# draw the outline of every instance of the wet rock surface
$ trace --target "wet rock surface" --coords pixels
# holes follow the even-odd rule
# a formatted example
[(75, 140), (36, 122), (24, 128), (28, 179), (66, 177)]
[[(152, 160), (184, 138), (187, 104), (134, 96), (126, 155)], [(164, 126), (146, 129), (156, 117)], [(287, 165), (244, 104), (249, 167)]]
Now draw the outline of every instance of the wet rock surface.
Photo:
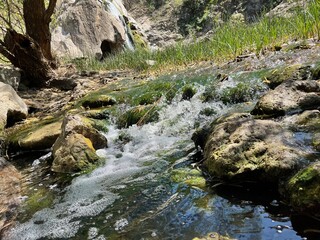
[(20, 199), (19, 199), (21, 192), (21, 176), (17, 169), (5, 159), (2, 157), (0, 157), (0, 235), (3, 230), (7, 228), (12, 224), (15, 219), (17, 213), (15, 212), (16, 208), (20, 203)]
[(251, 115), (245, 114), (235, 114), (230, 116), (219, 118), (207, 139), (204, 149), (204, 163), (210, 174), (217, 177), (234, 181), (255, 181), (273, 184), (277, 184), (281, 178), (287, 177), (298, 169), (299, 166), (304, 165), (298, 159), (303, 155), (293, 143), (292, 133), (286, 130), (277, 122), (270, 120), (256, 120)]
[(286, 188), (288, 196), (290, 203), (296, 210), (313, 215), (320, 216), (320, 162), (316, 162), (305, 168), (300, 171), (287, 182)]
[(310, 80), (304, 81), (286, 81), (274, 89), (275, 90), (270, 91), (261, 98), (259, 100), (257, 104), (251, 114), (258, 115), (269, 115), (276, 116), (288, 114), (298, 112), (305, 110), (316, 109), (320, 103), (320, 84), (318, 81)]
[(96, 154), (95, 150), (101, 148), (107, 147), (107, 139), (94, 128), (93, 128), (88, 119), (79, 115), (69, 115), (65, 117), (62, 126), (62, 132), (56, 141), (53, 146), (53, 156), (52, 171), (57, 172), (67, 173), (80, 171), (86, 169), (92, 164), (96, 163), (100, 159)]

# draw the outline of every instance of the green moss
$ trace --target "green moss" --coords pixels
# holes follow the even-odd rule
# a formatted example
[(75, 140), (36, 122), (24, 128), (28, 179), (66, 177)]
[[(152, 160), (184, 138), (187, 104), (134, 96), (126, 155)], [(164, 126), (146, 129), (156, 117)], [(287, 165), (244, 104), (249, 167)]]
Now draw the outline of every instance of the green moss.
[(289, 180), (288, 184), (288, 188), (290, 200), (291, 204), (297, 209), (303, 211), (311, 212), (315, 215), (320, 215), (320, 170), (319, 172), (320, 166), (319, 162), (318, 162), (300, 171)]
[(109, 131), (109, 128), (108, 127), (110, 124), (109, 120), (94, 120), (93, 124), (92, 125), (93, 127), (99, 131), (105, 132), (105, 133)]
[(243, 83), (239, 83), (234, 87), (232, 87), (224, 89), (220, 97), (221, 101), (226, 104), (229, 103), (238, 103), (250, 101), (253, 99), (257, 91), (254, 86), (249, 85), (251, 84)]
[(309, 78), (310, 72), (310, 66), (308, 65), (304, 66), (300, 64), (296, 64), (294, 65), (287, 66), (283, 67), (279, 67), (274, 69), (269, 70), (266, 74), (264, 78), (266, 84), (272, 89), (273, 89), (279, 85), (283, 82), (287, 80), (304, 80)]
[(161, 92), (148, 92), (140, 96), (137, 100), (139, 105), (147, 105), (152, 104), (157, 101), (161, 98)]
[(210, 108), (205, 108), (201, 110), (199, 114), (201, 115), (210, 116), (217, 114), (217, 113), (214, 109)]
[(218, 88), (214, 85), (210, 85), (206, 87), (204, 92), (201, 97), (203, 102), (208, 102), (214, 100), (218, 98), (217, 89)]
[(131, 31), (132, 35), (134, 44), (136, 48), (141, 49), (146, 49), (148, 48), (148, 44), (145, 40), (139, 33), (138, 31), (134, 30)]
[(84, 117), (85, 115), (86, 117), (95, 119), (100, 120), (106, 120), (110, 118), (110, 109), (108, 108), (104, 108), (100, 109), (88, 110), (84, 113)]
[(158, 114), (157, 110), (159, 109), (153, 105), (144, 105), (142, 106), (138, 106), (131, 109), (130, 110), (123, 114), (118, 118), (117, 125), (120, 128), (125, 128), (135, 124), (143, 124), (155, 121), (158, 119)]
[(29, 195), (27, 199), (23, 204), (25, 212), (27, 216), (31, 216), (38, 211), (42, 209), (51, 207), (55, 198), (55, 193), (47, 189), (41, 188), (41, 189), (34, 191), (28, 194)]
[(111, 96), (107, 95), (100, 94), (102, 95), (96, 94), (97, 95), (92, 94), (85, 97), (81, 100), (81, 105), (85, 108), (98, 108), (107, 106), (111, 106), (115, 104), (116, 104), (116, 100)]
[[(24, 147), (23, 142), (29, 138), (35, 132), (39, 132), (43, 128), (51, 124), (62, 122), (62, 116), (58, 116), (60, 117), (45, 118), (47, 119), (31, 121), (30, 122), (23, 125), (20, 125), (13, 128), (6, 132), (5, 143), (10, 152), (18, 150), (22, 148), (23, 149)], [(40, 149), (51, 147), (40, 143), (39, 148)], [(53, 141), (54, 143), (54, 138)]]
[(183, 87), (182, 90), (182, 99), (184, 100), (188, 100), (192, 98), (196, 93), (197, 91), (194, 87), (190, 85), (187, 85)]

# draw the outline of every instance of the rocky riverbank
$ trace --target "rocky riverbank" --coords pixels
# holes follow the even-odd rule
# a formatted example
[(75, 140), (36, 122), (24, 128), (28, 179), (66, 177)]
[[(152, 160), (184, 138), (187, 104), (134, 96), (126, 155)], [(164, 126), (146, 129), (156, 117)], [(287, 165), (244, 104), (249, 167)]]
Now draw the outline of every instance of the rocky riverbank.
[[(201, 130), (197, 130), (193, 138), (198, 146), (203, 146), (204, 162), (204, 169), (213, 177), (224, 183), (241, 184), (252, 182), (271, 186), (282, 194), (282, 199), (299, 212), (306, 212), (315, 216), (319, 215), (319, 165), (316, 157), (319, 147), (318, 125), (320, 113), (318, 108), (320, 88), (319, 83), (319, 62), (320, 50), (319, 43), (313, 40), (296, 42), (283, 45), (281, 51), (267, 52), (263, 55), (250, 54), (238, 57), (229, 63), (217, 64), (210, 62), (191, 67), (188, 71), (196, 75), (209, 71), (204, 93), (200, 96), (204, 102), (219, 101), (223, 104), (227, 105), (247, 102), (247, 108), (217, 118), (217, 113), (208, 109), (199, 115), (200, 120), (204, 115), (215, 120)], [(95, 150), (107, 147), (108, 141), (103, 133), (108, 131), (108, 127), (115, 122), (119, 128), (126, 128), (134, 124), (141, 125), (158, 119), (159, 104), (164, 98), (169, 102), (181, 93), (181, 101), (189, 101), (197, 92), (194, 82), (186, 84), (183, 80), (178, 78), (174, 81), (161, 82), (158, 78), (150, 75), (137, 75), (131, 72), (86, 72), (78, 73), (70, 67), (66, 67), (65, 76), (60, 79), (64, 82), (70, 79), (76, 84), (74, 88), (65, 90), (53, 88), (37, 90), (27, 89), (19, 90), (18, 94), (28, 107), (29, 112), (24, 121), (17, 123), (16, 117), (3, 125), (7, 127), (2, 135), (9, 156), (18, 152), (38, 150), (53, 151), (48, 161), (52, 172), (65, 173), (86, 172), (86, 169), (93, 169), (101, 163)], [(3, 168), (2, 178), (9, 181), (2, 181), (10, 191), (5, 196), (15, 195), (14, 202), (9, 204), (2, 195), (2, 211), (3, 227), (14, 218), (5, 218), (19, 202), (19, 172), (10, 167), (6, 161)], [(117, 140), (121, 146), (131, 141), (130, 136), (123, 135)], [(246, 83), (246, 78), (262, 80), (263, 84)], [(256, 103), (250, 102), (265, 92)], [(20, 169), (22, 163), (14, 162)], [(239, 82), (235, 85), (234, 78)], [(211, 78), (216, 80), (211, 83)]]

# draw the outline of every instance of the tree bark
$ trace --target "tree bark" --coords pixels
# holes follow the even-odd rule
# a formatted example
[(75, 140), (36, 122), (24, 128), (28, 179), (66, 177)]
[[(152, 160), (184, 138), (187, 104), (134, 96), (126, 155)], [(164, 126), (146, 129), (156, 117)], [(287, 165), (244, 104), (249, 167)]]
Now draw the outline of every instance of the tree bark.
[(57, 0), (50, 0), (47, 9), (44, 0), (23, 0), (23, 10), (24, 18), (25, 22), (26, 32), (34, 41), (38, 43), (42, 51), (43, 55), (50, 63), (54, 68), (54, 59), (51, 52), (51, 35), (49, 26), (51, 21), (51, 17), (54, 11), (56, 4)]
[(43, 87), (48, 85), (48, 81), (54, 77), (54, 73), (49, 63), (44, 56), (40, 47), (38, 43), (28, 36), (17, 33), (16, 31), (11, 29), (12, 30), (7, 30), (4, 40), (0, 45), (0, 52), (9, 59), (14, 66), (20, 68), (26, 74), (26, 78), (30, 80), (30, 86)]

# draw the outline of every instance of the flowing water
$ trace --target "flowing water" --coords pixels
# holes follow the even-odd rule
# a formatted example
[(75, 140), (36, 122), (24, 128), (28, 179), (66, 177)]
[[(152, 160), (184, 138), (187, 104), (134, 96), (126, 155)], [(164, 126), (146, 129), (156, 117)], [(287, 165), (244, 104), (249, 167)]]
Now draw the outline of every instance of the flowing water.
[[(74, 177), (71, 183), (64, 185), (50, 181), (51, 173), (45, 167), (49, 154), (31, 161), (25, 187), (32, 193), (38, 192), (44, 196), (34, 205), (40, 205), (48, 200), (48, 204), (39, 209), (22, 208), (18, 222), (5, 239), (12, 240), (35, 239), (190, 239), (207, 235), (212, 232), (238, 239), (302, 239), (293, 227), (290, 218), (290, 210), (281, 205), (277, 197), (266, 189), (252, 190), (237, 186), (215, 186), (207, 179), (206, 185), (185, 183), (192, 178), (191, 172), (198, 173), (197, 177), (200, 182), (203, 177), (198, 169), (199, 154), (191, 139), (192, 133), (199, 127), (228, 112), (245, 111), (253, 107), (253, 102), (246, 102), (235, 104), (224, 103), (220, 100), (203, 101), (203, 96), (209, 89), (199, 82), (193, 84), (197, 92), (190, 100), (182, 100), (182, 94), (180, 90), (169, 104), (164, 97), (157, 103), (160, 107), (158, 121), (139, 126), (135, 125), (120, 130), (113, 123), (109, 127), (109, 131), (105, 133), (110, 147), (97, 151), (106, 163), (89, 173)], [(245, 80), (250, 86), (255, 86), (250, 96), (254, 99), (266, 88), (260, 79), (253, 75), (246, 75)], [(217, 94), (223, 94), (223, 89), (235, 86), (238, 80), (244, 81), (240, 74), (235, 74), (227, 81), (217, 82)], [(180, 180), (175, 177), (177, 172), (186, 174)], [(208, 82), (217, 81), (206, 76), (203, 81)], [(203, 114), (203, 109), (210, 109), (212, 114)], [(182, 82), (186, 84), (191, 78), (185, 77)], [(31, 194), (24, 200), (30, 204)], [(169, 76), (170, 81), (176, 80), (177, 76)]]

